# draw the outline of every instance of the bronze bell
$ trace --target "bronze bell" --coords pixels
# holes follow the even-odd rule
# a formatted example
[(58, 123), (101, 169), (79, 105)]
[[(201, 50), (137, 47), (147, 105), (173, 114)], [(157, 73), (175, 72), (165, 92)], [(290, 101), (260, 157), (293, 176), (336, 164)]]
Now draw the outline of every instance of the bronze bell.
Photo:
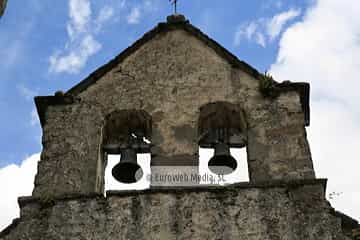
[(237, 167), (237, 162), (235, 158), (231, 156), (230, 149), (228, 145), (224, 143), (218, 143), (215, 145), (215, 149), (214, 156), (208, 161), (208, 166), (211, 171), (216, 174), (225, 175), (232, 173)]
[(137, 155), (135, 150), (131, 148), (121, 149), (121, 156), (120, 161), (117, 165), (116, 164), (112, 170), (112, 174), (115, 179), (120, 182), (128, 184), (137, 182), (142, 177), (143, 173), (141, 167), (137, 162)]

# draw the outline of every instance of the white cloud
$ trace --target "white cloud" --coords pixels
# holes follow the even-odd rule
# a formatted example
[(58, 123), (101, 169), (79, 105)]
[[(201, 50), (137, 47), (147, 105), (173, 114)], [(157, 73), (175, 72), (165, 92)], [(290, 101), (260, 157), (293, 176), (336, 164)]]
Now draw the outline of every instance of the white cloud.
[(39, 121), (41, 120), (39, 120), (37, 110), (35, 108), (31, 111), (30, 118), (31, 116), (30, 120), (30, 124), (33, 126), (37, 125), (38, 123), (39, 125)]
[[(32, 101), (37, 94), (38, 96), (38, 92), (23, 85), (24, 84), (19, 84), (18, 86), (17, 84), (17, 89), (21, 95), (22, 96), (28, 101)], [(32, 126), (36, 126), (38, 123), (39, 125), (39, 120), (36, 108), (33, 108), (30, 114), (30, 125)]]
[(82, 33), (88, 31), (88, 26), (91, 19), (91, 10), (90, 1), (88, 0), (69, 0), (69, 13), (70, 21), (67, 26), (69, 36), (72, 38), (77, 37), (73, 35), (76, 34)]
[(130, 13), (127, 17), (127, 22), (130, 24), (135, 24), (139, 23), (141, 15), (140, 8), (138, 7), (133, 7)]
[(8, 41), (3, 41), (0, 37), (0, 46), (2, 46), (2, 50), (0, 52), (0, 58), (1, 68), (8, 68), (14, 66), (22, 57), (24, 49), (24, 45), (23, 41), (17, 40), (13, 40), (12, 42)]
[(360, 84), (359, 80), (360, 70), (360, 19), (353, 17), (360, 15), (360, 5), (352, 0), (346, 0), (342, 1), (332, 0), (323, 1), (319, 0), (312, 8), (308, 9), (303, 21), (296, 23), (285, 31), (280, 40), (280, 47), (276, 62), (271, 68), (270, 72), (277, 79), (290, 79), (296, 81), (305, 81), (310, 82), (312, 89), (312, 121), (309, 129), (309, 136), (315, 168), (318, 177), (324, 177), (329, 178), (328, 193), (334, 192), (343, 193), (331, 200), (334, 207), (360, 220), (360, 207), (358, 203), (360, 196), (358, 149), (360, 145), (359, 137), (360, 133), (360, 97), (359, 92)]
[(1, 169), (0, 170), (0, 187), (2, 195), (1, 194), (0, 203), (1, 211), (0, 218), (0, 231), (8, 225), (9, 225), (14, 218), (19, 217), (19, 210), (17, 202), (17, 198), (20, 196), (29, 196), (32, 194), (34, 178), (35, 174), (37, 170), (37, 163), (40, 157), (40, 154), (34, 154), (26, 159), (22, 162), (21, 167), (13, 164)]
[(257, 32), (255, 35), (255, 42), (261, 46), (265, 48), (266, 46), (266, 38), (261, 32)]
[(163, 4), (161, 0), (144, 0), (143, 4), (143, 8), (144, 12), (148, 12), (149, 13), (158, 11), (161, 5)]
[(129, 24), (138, 24), (143, 14), (150, 14), (158, 10), (158, 0), (143, 0), (141, 5), (131, 6), (127, 7), (128, 3), (126, 0), (117, 1), (113, 0), (111, 4), (102, 6), (96, 16), (93, 12), (90, 0), (69, 0), (69, 19), (66, 25), (67, 34), (69, 39), (65, 44), (64, 48), (55, 50), (49, 58), (49, 72), (54, 73), (64, 73), (75, 74), (80, 72), (85, 66), (89, 58), (96, 54), (102, 48), (102, 44), (96, 39), (96, 35), (100, 34), (106, 23), (110, 21), (115, 22), (119, 21), (119, 12), (124, 9), (131, 9), (128, 15), (124, 15), (124, 20)]
[(358, 78), (360, 74), (360, 37), (360, 19), (352, 17), (360, 12), (360, 4), (354, 4), (352, 0), (347, 0), (339, 2), (335, 0), (321, 1), (312, 9), (308, 11), (303, 22), (299, 22), (285, 32), (280, 42), (280, 51), (278, 55), (276, 64), (272, 67), (273, 71), (282, 76), (290, 75), (311, 82), (315, 96), (330, 96), (351, 105), (356, 106), (360, 109), (360, 101), (356, 101), (359, 95), (358, 89), (360, 85)]
[(235, 34), (234, 41), (234, 45), (236, 46), (240, 45), (241, 41), (244, 37), (248, 40), (252, 40), (251, 39), (256, 31), (257, 31), (258, 25), (256, 22), (252, 22), (248, 24), (244, 24), (240, 26), (239, 26)]
[(264, 35), (260, 30), (261, 27), (260, 22), (249, 22), (251, 23), (241, 25), (237, 30), (235, 34), (234, 40), (234, 44), (235, 46), (239, 46), (241, 42), (244, 38), (250, 42), (253, 38), (255, 42), (263, 47), (267, 46), (266, 45), (266, 38)]
[(19, 18), (17, 23), (11, 26), (13, 27), (12, 31), (6, 30), (6, 28), (1, 28), (5, 30), (0, 35), (0, 49), (1, 47), (0, 56), (0, 70), (4, 69), (5, 71), (1, 71), (3, 75), (7, 69), (16, 68), (23, 63), (21, 61), (25, 61), (27, 56), (26, 48), (29, 34), (33, 33), (33, 30), (35, 23), (33, 16), (29, 17), (31, 18), (21, 19)]
[(23, 97), (25, 97), (26, 100), (31, 100), (37, 95), (38, 95), (37, 91), (36, 91), (25, 86), (21, 84), (17, 85), (17, 88), (20, 93)]
[(267, 44), (275, 39), (282, 31), (285, 25), (291, 20), (300, 15), (300, 10), (289, 9), (291, 10), (283, 12), (275, 15), (271, 18), (263, 18), (247, 23), (240, 25), (235, 33), (234, 38), (234, 45), (238, 47), (243, 39), (250, 41), (254, 40), (257, 44), (265, 48)]
[(98, 16), (94, 21), (92, 18), (92, 14), (91, 5), (89, 0), (69, 0), (69, 21), (67, 24), (67, 32), (70, 40), (65, 45), (65, 49), (55, 51), (49, 58), (50, 68), (49, 66), (49, 71), (55, 73), (65, 73), (76, 74), (85, 66), (89, 58), (100, 50), (103, 46), (95, 39), (95, 35), (102, 29), (104, 23), (108, 21), (114, 15), (114, 10), (110, 6), (106, 6), (101, 9)]
[(106, 22), (111, 19), (114, 15), (114, 8), (113, 8), (109, 6), (104, 6), (100, 11), (100, 12), (96, 20), (96, 22), (99, 26), (100, 25), (105, 22)]
[(351, 108), (339, 103), (329, 100), (312, 101), (312, 120), (310, 130), (308, 134), (312, 152), (313, 159), (317, 177), (328, 178), (328, 195), (333, 192), (340, 193), (339, 196), (335, 196), (331, 201), (332, 205), (338, 210), (342, 211), (352, 217), (355, 217), (360, 220), (360, 207), (359, 203), (360, 195), (359, 168), (358, 155), (357, 150), (360, 145), (360, 126), (356, 116)]
[(50, 62), (50, 71), (58, 73), (64, 72), (69, 73), (78, 73), (85, 65), (89, 57), (93, 55), (101, 49), (101, 44), (94, 39), (92, 35), (87, 35), (82, 39), (78, 46), (78, 48), (74, 49), (66, 55), (60, 53), (56, 53), (51, 56), (49, 60)]
[(300, 15), (300, 10), (298, 10), (290, 9), (289, 11), (285, 12), (283, 12), (274, 16), (267, 24), (267, 34), (269, 35), (270, 39), (271, 40), (272, 40), (278, 36), (281, 32), (285, 24), (289, 21)]

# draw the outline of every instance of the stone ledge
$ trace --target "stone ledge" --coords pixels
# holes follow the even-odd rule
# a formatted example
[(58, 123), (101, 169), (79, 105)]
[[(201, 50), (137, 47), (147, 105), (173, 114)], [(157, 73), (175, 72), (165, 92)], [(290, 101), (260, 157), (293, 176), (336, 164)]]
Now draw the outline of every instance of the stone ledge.
[[(116, 196), (127, 197), (125, 196), (147, 195), (161, 193), (175, 193), (198, 192), (222, 192), (233, 191), (239, 189), (246, 189), (257, 188), (261, 189), (272, 188), (296, 188), (304, 186), (318, 185), (322, 185), (324, 192), (326, 189), (327, 179), (304, 179), (300, 180), (277, 180), (257, 182), (243, 182), (225, 186), (201, 185), (197, 186), (185, 187), (154, 187), (150, 189), (142, 190), (127, 190), (123, 191), (117, 190), (111, 190), (106, 192), (106, 198), (103, 194), (97, 193), (90, 193), (86, 194), (70, 193), (60, 197), (55, 197), (50, 200), (54, 203), (64, 201), (78, 200), (98, 198), (104, 200), (110, 197)], [(19, 197), (18, 202), (21, 209), (28, 204), (37, 203), (41, 204), (42, 202), (41, 198), (29, 196), (27, 197)]]
[[(53, 202), (65, 201), (78, 200), (100, 198), (104, 198), (104, 195), (99, 193), (92, 193), (84, 194), (74, 193), (70, 193), (59, 197), (55, 197), (50, 200)], [(27, 196), (23, 196), (25, 197), (19, 197), (18, 200), (19, 207), (22, 208), (28, 204), (35, 203), (39, 203), (41, 204), (43, 202), (41, 198), (37, 197)]]
[(237, 189), (245, 189), (258, 188), (262, 189), (271, 188), (296, 188), (308, 185), (322, 185), (325, 191), (326, 189), (327, 179), (306, 179), (302, 180), (277, 180), (258, 182), (243, 182), (229, 185), (225, 186), (201, 185), (194, 187), (190, 186), (182, 187), (154, 187), (150, 189), (143, 190), (137, 191), (123, 191), (111, 190), (106, 192), (106, 197), (117, 196), (126, 196), (146, 194), (167, 193), (197, 192), (222, 192), (233, 191)]
[(66, 94), (68, 95), (64, 95), (60, 96), (59, 95), (51, 96), (38, 96), (34, 98), (35, 103), (39, 117), (42, 128), (45, 125), (46, 121), (45, 117), (45, 113), (49, 105), (62, 105), (73, 104), (76, 100), (76, 98), (71, 95)]
[[(159, 240), (164, 232), (183, 239), (209, 239), (216, 234), (216, 239), (222, 239), (222, 236), (229, 236), (228, 239), (245, 239), (249, 233), (255, 233), (258, 239), (263, 239), (270, 235), (267, 229), (273, 229), (275, 236), (286, 236), (288, 240), (295, 235), (302, 239), (330, 239), (329, 236), (344, 236), (341, 230), (340, 221), (330, 213), (331, 207), (325, 199), (322, 188), (326, 186), (326, 179), (309, 179), (305, 180), (284, 180), (233, 184), (225, 187), (206, 186), (182, 188), (157, 188), (141, 191), (110, 191), (107, 197), (100, 194), (68, 194), (59, 198), (51, 200), (54, 205), (47, 205), (45, 199), (26, 197), (18, 198), (23, 207), (20, 221), (16, 220), (4, 231), (0, 235), (0, 239), (42, 239), (42, 236), (61, 236), (65, 239), (89, 239), (93, 236), (98, 235), (100, 239), (117, 239), (121, 236), (127, 239), (144, 239), (151, 232)], [(79, 236), (74, 236), (74, 228)], [(162, 226), (155, 230), (154, 226)], [(248, 233), (243, 229), (251, 229)], [(167, 237), (164, 239), (176, 239)]]

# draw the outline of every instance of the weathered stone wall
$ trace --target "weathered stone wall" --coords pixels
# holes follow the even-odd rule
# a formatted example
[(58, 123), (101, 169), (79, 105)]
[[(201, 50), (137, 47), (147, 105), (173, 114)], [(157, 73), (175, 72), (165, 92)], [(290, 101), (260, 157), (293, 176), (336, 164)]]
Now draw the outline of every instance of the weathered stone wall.
[(136, 240), (141, 239), (151, 240), (192, 239), (192, 240), (215, 239), (229, 240), (231, 239), (272, 240), (284, 239), (295, 240), (349, 240), (341, 231), (341, 220), (332, 214), (333, 210), (324, 198), (323, 185), (315, 181), (307, 184), (272, 185), (267, 184), (255, 186), (247, 185), (239, 185), (227, 188), (212, 189), (164, 190), (155, 190), (143, 192), (115, 192), (109, 193), (107, 198), (99, 197), (77, 197), (55, 201), (54, 205), (42, 205), (37, 201), (21, 200), (21, 219), (9, 234), (2, 233), (1, 240), (45, 240), (112, 239)]
[(96, 105), (87, 104), (83, 102), (70, 105), (49, 106), (46, 123), (43, 128), (43, 139), (42, 137), (43, 150), (41, 154), (41, 160), (38, 164), (38, 172), (35, 179), (35, 185), (33, 195), (45, 197), (55, 195), (59, 196), (69, 193), (78, 193), (101, 192), (103, 184), (103, 176), (98, 176), (97, 173), (102, 172), (97, 168), (102, 168), (100, 159), (101, 154), (100, 147), (102, 136), (101, 137), (103, 122), (102, 115)]
[(100, 192), (102, 188), (105, 163), (102, 159), (100, 150), (103, 119), (108, 114), (116, 110), (127, 109), (142, 109), (151, 115), (153, 124), (152, 143), (153, 165), (165, 164), (170, 165), (198, 165), (198, 139), (197, 132), (200, 107), (211, 102), (223, 101), (239, 105), (244, 112), (248, 126), (246, 133), (248, 140), (248, 162), (251, 181), (278, 179), (293, 179), (314, 178), (311, 156), (306, 136), (304, 118), (299, 95), (296, 91), (283, 93), (276, 99), (264, 98), (259, 89), (259, 80), (235, 67), (200, 40), (183, 30), (178, 29), (168, 32), (161, 32), (120, 63), (95, 83), (79, 94), (79, 101), (71, 105), (49, 107), (46, 112), (46, 121), (43, 134), (44, 147), (35, 186), (34, 196), (41, 196), (42, 192), (60, 195), (69, 192)]
[(304, 120), (303, 113), (300, 107), (298, 96), (294, 91), (280, 95), (275, 101), (262, 103), (250, 102), (248, 114), (249, 115), (248, 144), (248, 155), (250, 178), (253, 180), (283, 179), (309, 178), (313, 178), (314, 174), (310, 150), (306, 136), (306, 131), (304, 127)]

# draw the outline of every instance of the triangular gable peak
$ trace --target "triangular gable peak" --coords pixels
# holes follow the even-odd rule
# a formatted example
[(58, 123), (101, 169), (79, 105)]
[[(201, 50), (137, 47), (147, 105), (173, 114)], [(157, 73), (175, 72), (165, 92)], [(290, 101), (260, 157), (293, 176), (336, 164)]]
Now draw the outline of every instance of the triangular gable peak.
[(172, 15), (167, 18), (167, 22), (159, 23), (155, 28), (148, 32), (141, 38), (110, 61), (92, 73), (86, 78), (66, 92), (64, 96), (52, 97), (38, 97), (35, 99), (42, 126), (44, 122), (44, 114), (48, 105), (60, 104), (70, 102), (72, 97), (80, 95), (90, 87), (96, 83), (120, 64), (126, 60), (130, 56), (134, 54), (141, 48), (159, 35), (173, 31), (180, 30), (184, 31), (201, 42), (207, 47), (217, 54), (220, 58), (225, 60), (233, 69), (237, 69), (247, 74), (251, 78), (259, 81), (260, 90), (264, 90), (266, 96), (278, 96), (281, 92), (294, 91), (298, 92), (300, 96), (302, 108), (305, 116), (305, 124), (309, 125), (310, 120), (309, 113), (309, 85), (306, 83), (294, 83), (287, 81), (283, 83), (278, 83), (262, 74), (248, 64), (240, 60), (234, 55), (214, 40), (210, 38), (200, 30), (194, 26), (182, 15)]
[(87, 89), (91, 85), (97, 81), (108, 72), (110, 71), (119, 64), (126, 58), (134, 53), (144, 45), (161, 33), (164, 33), (176, 30), (184, 30), (192, 36), (196, 38), (212, 49), (220, 56), (224, 59), (230, 64), (234, 67), (239, 69), (243, 71), (256, 78), (260, 78), (261, 74), (255, 69), (248, 64), (240, 60), (234, 55), (214, 40), (209, 37), (200, 30), (194, 26), (182, 15), (172, 15), (168, 17), (167, 22), (163, 22), (158, 24), (155, 28), (144, 34), (144, 36), (138, 40), (118, 55), (112, 60), (98, 69), (92, 73), (86, 78), (78, 84), (71, 88), (67, 93), (71, 94), (76, 95)]

